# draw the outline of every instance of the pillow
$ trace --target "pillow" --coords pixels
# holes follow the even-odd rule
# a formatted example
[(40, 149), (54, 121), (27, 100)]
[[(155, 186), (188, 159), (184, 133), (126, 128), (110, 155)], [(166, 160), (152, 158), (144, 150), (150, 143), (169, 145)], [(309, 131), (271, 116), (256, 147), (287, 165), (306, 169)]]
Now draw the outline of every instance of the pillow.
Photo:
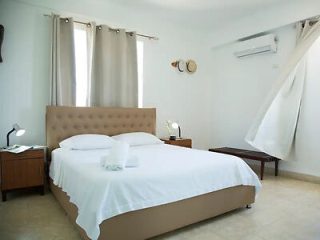
[(118, 135), (112, 136), (113, 139), (119, 141), (125, 142), (129, 144), (131, 146), (148, 145), (155, 144), (163, 144), (163, 143), (160, 139), (153, 135), (148, 133), (142, 132), (133, 132), (131, 133), (126, 133)]
[(76, 150), (80, 150), (101, 149), (106, 149), (111, 148), (115, 140), (110, 137), (105, 135), (93, 134), (83, 134), (79, 135), (76, 135), (66, 139), (59, 143), (60, 148), (64, 148)]

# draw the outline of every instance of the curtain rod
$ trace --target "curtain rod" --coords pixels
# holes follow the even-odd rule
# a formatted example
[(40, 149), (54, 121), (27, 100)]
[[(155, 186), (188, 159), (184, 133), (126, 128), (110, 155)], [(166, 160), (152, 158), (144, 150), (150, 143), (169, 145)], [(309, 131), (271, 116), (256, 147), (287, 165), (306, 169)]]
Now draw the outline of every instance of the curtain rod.
[[(158, 37), (142, 34), (136, 33), (136, 35), (141, 37), (148, 38), (150, 40), (159, 40), (159, 38)], [(80, 24), (87, 25), (87, 26), (89, 25), (90, 26), (91, 25), (89, 21), (88, 23), (74, 20), (73, 22)], [(46, 17), (51, 17), (51, 15), (46, 14), (42, 15)], [(110, 28), (111, 30), (118, 31), (119, 29)], [(67, 19), (69, 18), (65, 18), (63, 19)]]
[(320, 15), (318, 15), (305, 19), (304, 19), (300, 21), (304, 26), (305, 21), (308, 20), (309, 20), (311, 26), (317, 23), (317, 21), (318, 23), (320, 19)]

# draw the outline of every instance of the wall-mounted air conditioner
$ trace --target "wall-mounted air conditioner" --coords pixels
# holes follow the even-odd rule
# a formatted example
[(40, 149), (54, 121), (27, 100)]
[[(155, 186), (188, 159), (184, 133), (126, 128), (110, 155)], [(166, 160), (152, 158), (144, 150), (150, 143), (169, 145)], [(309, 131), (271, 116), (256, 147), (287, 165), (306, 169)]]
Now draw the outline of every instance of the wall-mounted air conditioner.
[(238, 42), (234, 54), (235, 56), (240, 58), (259, 54), (266, 53), (276, 53), (277, 51), (277, 47), (276, 38), (274, 34), (269, 34), (263, 36), (250, 39)]

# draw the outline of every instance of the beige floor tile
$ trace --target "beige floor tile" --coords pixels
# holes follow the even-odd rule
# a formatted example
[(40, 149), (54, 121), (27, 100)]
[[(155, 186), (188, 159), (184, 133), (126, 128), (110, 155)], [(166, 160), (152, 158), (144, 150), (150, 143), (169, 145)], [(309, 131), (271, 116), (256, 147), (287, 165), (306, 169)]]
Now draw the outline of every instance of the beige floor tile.
[[(320, 185), (281, 177), (277, 177), (266, 175), (264, 180), (262, 181), (263, 187), (251, 209), (241, 209), (165, 234), (152, 239), (154, 240), (265, 240), (320, 240)], [(51, 194), (47, 193), (45, 196), (41, 196), (31, 190), (8, 194), (8, 202), (0, 202), (0, 239), (3, 240), (80, 240), (80, 237), (76, 229), (66, 216), (63, 210)]]

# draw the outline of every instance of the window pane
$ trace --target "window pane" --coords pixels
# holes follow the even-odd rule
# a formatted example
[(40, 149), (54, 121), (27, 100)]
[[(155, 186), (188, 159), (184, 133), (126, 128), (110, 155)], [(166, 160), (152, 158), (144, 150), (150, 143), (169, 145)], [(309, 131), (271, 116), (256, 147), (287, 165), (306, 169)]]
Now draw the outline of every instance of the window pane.
[(74, 35), (75, 47), (76, 69), (76, 106), (86, 106), (87, 93), (88, 85), (88, 77), (87, 70), (88, 72), (87, 59), (87, 37), (86, 26), (84, 25), (79, 24), (75, 24)]
[(138, 107), (143, 107), (143, 49), (143, 42), (141, 41), (137, 41), (137, 53), (138, 77)]

